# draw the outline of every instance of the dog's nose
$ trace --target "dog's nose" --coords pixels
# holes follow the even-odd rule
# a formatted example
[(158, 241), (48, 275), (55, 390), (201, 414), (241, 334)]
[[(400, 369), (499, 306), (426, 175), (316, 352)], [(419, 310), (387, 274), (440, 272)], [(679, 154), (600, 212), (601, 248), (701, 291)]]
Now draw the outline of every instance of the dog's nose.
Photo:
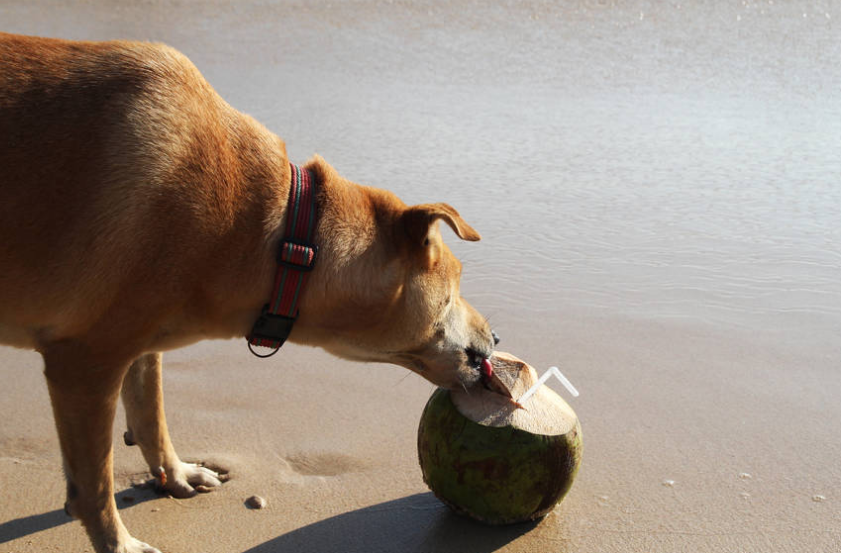
[(494, 345), (498, 345), (500, 341), (500, 339), (496, 332), (492, 331), (491, 332), (494, 343)]

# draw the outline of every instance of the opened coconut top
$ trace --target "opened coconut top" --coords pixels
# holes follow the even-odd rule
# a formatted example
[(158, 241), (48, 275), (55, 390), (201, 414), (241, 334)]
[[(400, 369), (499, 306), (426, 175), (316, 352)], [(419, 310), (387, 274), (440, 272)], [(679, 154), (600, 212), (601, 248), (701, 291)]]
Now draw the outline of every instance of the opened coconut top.
[[(569, 405), (548, 386), (541, 386), (537, 391), (521, 408), (504, 395), (487, 389), (481, 383), (471, 388), (451, 392), (451, 398), (456, 408), (462, 415), (479, 424), (495, 427), (512, 426), (535, 434), (550, 435), (564, 435), (576, 426), (577, 416)], [(540, 378), (534, 368), (511, 354), (497, 351), (490, 360), (493, 368), (497, 383), (505, 386), (515, 401), (519, 398)]]

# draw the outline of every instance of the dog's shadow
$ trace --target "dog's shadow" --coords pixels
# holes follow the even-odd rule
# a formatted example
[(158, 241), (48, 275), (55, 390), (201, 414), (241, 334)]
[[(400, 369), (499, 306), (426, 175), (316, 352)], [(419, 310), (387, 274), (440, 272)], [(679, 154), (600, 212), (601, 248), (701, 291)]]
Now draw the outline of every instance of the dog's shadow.
[(422, 493), (341, 514), (297, 529), (245, 551), (244, 553), (321, 553), (335, 551), (346, 553), (372, 553), (381, 552), (488, 553), (495, 551), (533, 529), (537, 523), (528, 523), (496, 527), (484, 525), (453, 513), (436, 499), (432, 493)]
[[(72, 518), (66, 514), (63, 509), (57, 509), (49, 512), (14, 519), (0, 524), (0, 544), (4, 543), (72, 522)], [(129, 488), (120, 492), (115, 495), (116, 502), (119, 509), (129, 508), (134, 505), (162, 497), (149, 485), (145, 488)]]
[[(334, 516), (294, 530), (250, 549), (243, 553), (322, 553), (336, 551), (355, 553), (399, 552), (404, 553), (489, 553), (497, 550), (535, 528), (536, 522), (496, 527), (484, 525), (454, 514), (430, 493), (421, 493)], [(19, 518), (0, 524), (0, 544), (71, 522), (71, 518), (61, 508), (45, 513)], [(162, 497), (152, 489), (129, 488), (116, 494), (117, 505), (120, 509)]]

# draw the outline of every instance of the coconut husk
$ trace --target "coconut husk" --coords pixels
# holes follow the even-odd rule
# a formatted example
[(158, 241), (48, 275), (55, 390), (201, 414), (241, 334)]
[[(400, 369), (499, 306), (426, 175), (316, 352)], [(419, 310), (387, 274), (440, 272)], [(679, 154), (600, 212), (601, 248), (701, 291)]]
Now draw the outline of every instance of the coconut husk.
[[(431, 396), (422, 415), (418, 430), (418, 454), (424, 480), (436, 496), (455, 511), (489, 524), (506, 524), (538, 519), (551, 511), (570, 489), (581, 461), (582, 446), (580, 425), (574, 411), (550, 388), (543, 386), (520, 408), (505, 394), (489, 389), (482, 382), (471, 388), (455, 391), (439, 388)], [(520, 398), (538, 379), (536, 371), (526, 363), (510, 354), (496, 353), (491, 361), (496, 378), (514, 398)]]

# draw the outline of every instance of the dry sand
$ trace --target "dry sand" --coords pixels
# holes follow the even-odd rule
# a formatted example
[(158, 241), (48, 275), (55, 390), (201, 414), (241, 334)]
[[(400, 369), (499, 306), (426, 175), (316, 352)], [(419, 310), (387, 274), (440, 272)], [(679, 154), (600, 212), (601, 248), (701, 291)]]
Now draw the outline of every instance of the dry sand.
[[(243, 341), (203, 343), (165, 355), (165, 389), (171, 434), (182, 457), (226, 468), (233, 478), (218, 491), (181, 502), (131, 487), (147, 478), (139, 451), (122, 445), (123, 418), (114, 427), (117, 501), (131, 533), (167, 553), (398, 552), (808, 552), (841, 550), (841, 377), (841, 276), (840, 128), (837, 14), (804, 2), (701, 6), (582, 2), (561, 9), (553, 3), (385, 2), (88, 2), (60, 4), (38, 0), (0, 4), (0, 28), (6, 31), (89, 39), (135, 38), (165, 41), (185, 51), (227, 99), (286, 138), (294, 162), (319, 152), (350, 178), (393, 189), (410, 202), (449, 200), (485, 235), (479, 244), (452, 244), (465, 263), (463, 290), (502, 336), (504, 348), (540, 369), (557, 363), (583, 394), (570, 402), (582, 421), (585, 451), (581, 472), (566, 500), (540, 524), (490, 529), (451, 514), (425, 489), (416, 457), (414, 432), (432, 386), (396, 367), (340, 362), (319, 351), (291, 346), (269, 361), (251, 357)], [(37, 353), (0, 349), (0, 553), (91, 550), (79, 524), (66, 518), (60, 456)], [(244, 501), (255, 493), (268, 500), (265, 510), (248, 509)]]

